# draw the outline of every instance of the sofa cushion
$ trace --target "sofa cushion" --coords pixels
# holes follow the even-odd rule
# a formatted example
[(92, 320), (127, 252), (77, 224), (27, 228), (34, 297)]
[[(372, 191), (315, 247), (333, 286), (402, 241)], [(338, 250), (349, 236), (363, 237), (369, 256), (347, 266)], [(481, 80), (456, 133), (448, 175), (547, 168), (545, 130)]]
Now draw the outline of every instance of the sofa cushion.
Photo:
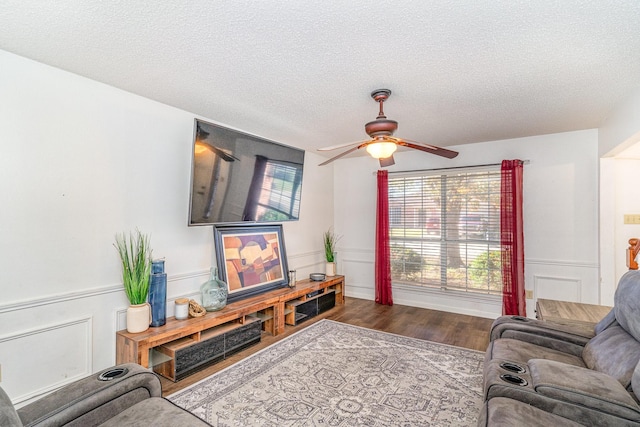
[(551, 360), (531, 359), (529, 363), (530, 374), (534, 390), (541, 395), (587, 408), (634, 422), (640, 422), (640, 407), (627, 391), (616, 379), (606, 374), (589, 369), (568, 365)]
[(619, 281), (615, 294), (614, 301), (614, 307), (616, 320), (622, 327), (627, 332), (638, 341), (640, 341), (640, 318), (637, 314), (640, 310), (640, 270), (626, 272)]
[(612, 308), (606, 316), (597, 323), (594, 328), (594, 332), (596, 335), (600, 333), (606, 329), (610, 327), (618, 324), (615, 317), (615, 308)]
[(153, 397), (140, 402), (135, 405), (116, 415), (101, 425), (103, 427), (136, 427), (141, 425), (159, 427), (172, 427), (177, 426), (184, 427), (197, 426), (195, 427), (210, 426), (210, 424), (163, 398)]
[(527, 363), (529, 359), (536, 358), (553, 360), (564, 363), (577, 366), (584, 367), (585, 365), (581, 357), (580, 357), (530, 343), (514, 339), (502, 338), (490, 343), (485, 358), (485, 365), (488, 361), (495, 360), (501, 360), (513, 362)]
[(78, 380), (35, 401), (16, 410), (25, 426), (38, 425), (65, 425), (69, 423), (74, 423), (78, 426), (96, 425), (140, 401), (153, 397), (161, 396), (162, 392), (160, 380), (155, 374), (137, 364), (124, 364), (119, 366), (126, 369), (126, 375), (110, 381), (103, 381), (99, 379), (100, 374), (111, 370), (111, 368)]
[(602, 372), (607, 374), (619, 381), (625, 388), (630, 386), (633, 373), (636, 366), (640, 360), (640, 343), (625, 331), (620, 325), (616, 325), (604, 330), (587, 343), (582, 356), (586, 366), (590, 369)]
[(0, 426), (5, 427), (22, 427), (23, 425), (10, 399), (4, 390), (0, 387)]
[(640, 401), (640, 363), (639, 363), (634, 370), (634, 372), (632, 376), (632, 386), (633, 394), (634, 394), (637, 401)]
[(544, 411), (528, 404), (515, 400), (504, 397), (497, 397), (486, 401), (479, 416), (478, 427), (512, 427), (516, 426), (539, 427), (577, 427), (583, 425), (562, 417)]

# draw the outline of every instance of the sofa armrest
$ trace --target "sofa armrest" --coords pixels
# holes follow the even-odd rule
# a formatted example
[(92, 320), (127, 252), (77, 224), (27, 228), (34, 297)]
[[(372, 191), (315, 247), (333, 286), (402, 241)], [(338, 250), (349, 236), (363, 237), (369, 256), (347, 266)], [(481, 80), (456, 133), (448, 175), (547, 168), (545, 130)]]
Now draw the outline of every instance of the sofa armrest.
[(161, 397), (161, 383), (155, 374), (137, 364), (123, 364), (105, 370), (72, 383), (28, 405), (18, 409), (18, 414), (25, 426), (54, 426), (72, 423), (76, 425), (89, 426), (100, 424), (115, 415), (143, 400), (153, 397)]
[(5, 427), (22, 427), (22, 423), (9, 397), (4, 390), (0, 386), (0, 426)]
[(532, 385), (536, 393), (557, 400), (573, 404), (578, 406), (591, 408), (600, 412), (636, 422), (640, 422), (640, 408), (637, 403), (625, 388), (614, 378), (604, 373), (586, 368), (564, 364), (556, 361), (541, 359), (530, 359), (529, 364)]
[(490, 342), (500, 338), (510, 338), (528, 342), (545, 347), (580, 356), (584, 347), (590, 339), (595, 336), (594, 331), (583, 328), (577, 326), (560, 324), (548, 321), (543, 321), (516, 316), (501, 316), (493, 322), (490, 332)]

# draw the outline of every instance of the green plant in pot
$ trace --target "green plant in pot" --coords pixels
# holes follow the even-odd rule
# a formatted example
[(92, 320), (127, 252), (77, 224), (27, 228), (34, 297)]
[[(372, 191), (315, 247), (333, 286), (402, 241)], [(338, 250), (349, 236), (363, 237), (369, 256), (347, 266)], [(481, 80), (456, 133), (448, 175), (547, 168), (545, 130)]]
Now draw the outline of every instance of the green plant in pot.
[(149, 237), (136, 229), (135, 233), (123, 234), (117, 234), (115, 246), (118, 252), (122, 266), (122, 277), (125, 293), (130, 303), (127, 313), (127, 331), (133, 333), (141, 332), (149, 328), (151, 317), (150, 306), (147, 301), (152, 260), (152, 251), (149, 245)]
[(325, 270), (326, 276), (335, 276), (336, 274), (335, 258), (337, 241), (339, 240), (339, 237), (330, 229), (323, 233), (324, 246), (325, 256), (326, 261)]

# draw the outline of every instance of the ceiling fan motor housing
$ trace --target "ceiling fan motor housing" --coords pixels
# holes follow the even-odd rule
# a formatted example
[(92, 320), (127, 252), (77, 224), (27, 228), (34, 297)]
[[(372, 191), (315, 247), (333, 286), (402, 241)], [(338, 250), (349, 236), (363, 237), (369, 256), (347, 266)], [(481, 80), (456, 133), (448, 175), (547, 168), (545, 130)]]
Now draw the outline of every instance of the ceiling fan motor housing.
[(396, 121), (384, 118), (386, 119), (377, 119), (366, 124), (365, 126), (365, 130), (368, 135), (373, 138), (380, 136), (391, 136), (396, 131), (398, 127), (398, 123)]

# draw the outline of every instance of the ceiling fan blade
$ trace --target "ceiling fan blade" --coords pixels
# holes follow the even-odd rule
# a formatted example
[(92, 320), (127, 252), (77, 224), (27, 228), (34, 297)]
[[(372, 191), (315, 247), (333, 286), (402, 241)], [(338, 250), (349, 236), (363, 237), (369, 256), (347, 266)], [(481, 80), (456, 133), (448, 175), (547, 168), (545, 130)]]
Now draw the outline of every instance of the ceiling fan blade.
[(357, 142), (352, 142), (341, 144), (325, 147), (323, 147), (316, 150), (318, 151), (329, 151), (350, 146), (350, 145), (361, 144), (367, 141), (355, 141)]
[(407, 146), (407, 147), (423, 151), (440, 156), (451, 159), (457, 157), (459, 153), (455, 151), (436, 146), (403, 139), (398, 139), (397, 143), (402, 146)]
[(228, 154), (216, 147), (209, 144), (207, 144), (212, 151), (216, 154), (222, 158), (222, 160), (229, 162), (232, 162), (239, 159), (231, 154)]
[(394, 165), (395, 163), (393, 155), (390, 156), (386, 158), (380, 158), (379, 161), (381, 167), (386, 167)]
[(350, 149), (342, 153), (335, 156), (324, 162), (319, 164), (319, 166), (322, 166), (332, 162), (358, 149), (367, 145), (367, 143), (361, 143), (360, 145), (353, 147)]

